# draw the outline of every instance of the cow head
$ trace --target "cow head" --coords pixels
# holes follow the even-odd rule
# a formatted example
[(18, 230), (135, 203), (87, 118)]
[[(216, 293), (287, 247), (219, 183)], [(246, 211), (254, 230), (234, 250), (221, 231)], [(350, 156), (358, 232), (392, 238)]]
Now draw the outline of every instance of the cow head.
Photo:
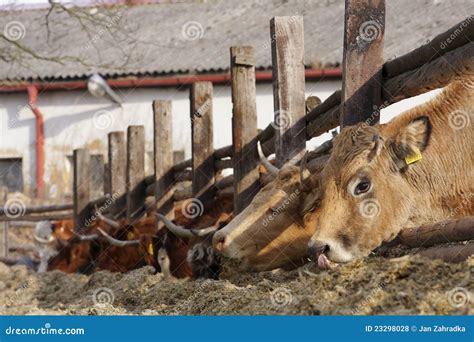
[(254, 270), (268, 270), (280, 267), (295, 266), (305, 256), (307, 249), (307, 244), (314, 231), (314, 225), (306, 225), (305, 212), (309, 212), (311, 208), (302, 209), (305, 188), (312, 188), (307, 182), (309, 173), (304, 166), (299, 167), (290, 161), (279, 169), (267, 162), (259, 147), (259, 153), (262, 163), (275, 178), (258, 192), (250, 204), (229, 223), (225, 227), (214, 234), (213, 241), (214, 248), (226, 257), (241, 260), (241, 269)]
[(431, 125), (428, 117), (423, 116), (400, 122), (396, 125), (377, 127), (361, 124), (343, 129), (335, 139), (331, 157), (321, 173), (319, 183), (320, 187), (305, 199), (309, 203), (318, 203), (320, 212), (315, 233), (308, 245), (311, 254), (323, 255), (335, 262), (346, 262), (356, 258), (366, 256), (384, 241), (393, 239), (414, 213), (413, 209), (416, 200), (414, 188), (406, 180), (407, 173), (414, 167), (413, 163), (418, 162), (430, 139)]

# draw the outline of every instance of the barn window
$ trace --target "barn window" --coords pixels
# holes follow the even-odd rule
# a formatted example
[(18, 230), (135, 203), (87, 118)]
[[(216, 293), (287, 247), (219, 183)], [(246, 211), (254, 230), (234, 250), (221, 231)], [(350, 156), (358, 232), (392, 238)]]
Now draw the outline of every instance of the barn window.
[(0, 186), (4, 186), (7, 187), (9, 192), (23, 192), (23, 183), (22, 162), (22, 158), (0, 158)]

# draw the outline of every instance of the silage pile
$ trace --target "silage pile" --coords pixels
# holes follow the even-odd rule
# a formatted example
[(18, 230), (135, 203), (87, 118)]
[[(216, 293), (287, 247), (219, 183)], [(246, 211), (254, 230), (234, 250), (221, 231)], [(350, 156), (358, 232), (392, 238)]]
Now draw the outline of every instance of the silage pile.
[(152, 275), (152, 269), (147, 267), (124, 274), (101, 271), (91, 275), (65, 274), (57, 271), (40, 274), (33, 273), (22, 266), (9, 267), (0, 263), (0, 314), (57, 314), (102, 315), (118, 314), (153, 315), (202, 314), (206, 315), (255, 314), (326, 315), (344, 314), (474, 314), (472, 303), (474, 258), (459, 264), (449, 264), (413, 256), (390, 260), (379, 257), (373, 257), (343, 265), (334, 270), (321, 271), (310, 265), (290, 272), (281, 270), (270, 272), (243, 274), (226, 270), (222, 280), (187, 281), (183, 280), (165, 280), (161, 274)]

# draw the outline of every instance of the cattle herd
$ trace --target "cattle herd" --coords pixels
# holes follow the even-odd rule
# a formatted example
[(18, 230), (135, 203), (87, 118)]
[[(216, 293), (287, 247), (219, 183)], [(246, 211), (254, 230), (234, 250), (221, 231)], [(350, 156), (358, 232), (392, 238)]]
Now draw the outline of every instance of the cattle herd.
[(453, 127), (450, 122), (451, 113), (465, 113), (472, 118), (474, 107), (474, 93), (472, 83), (462, 80), (450, 84), (432, 100), (397, 116), (390, 123), (370, 126), (363, 123), (345, 128), (324, 147), (310, 152), (314, 156), (308, 163), (308, 153), (300, 160), (291, 160), (279, 169), (266, 159), (259, 144), (258, 151), (266, 174), (265, 183), (246, 208), (234, 217), (232, 199), (217, 199), (206, 207), (202, 215), (191, 218), (184, 216), (182, 208), (186, 200), (175, 204), (173, 221), (152, 211), (134, 222), (118, 221), (99, 214), (94, 222), (80, 235), (74, 229), (72, 219), (38, 223), (35, 232), (35, 240), (43, 247), (44, 261), (38, 269), (88, 273), (100, 270), (123, 272), (149, 265), (168, 278), (219, 278), (221, 262), (228, 258), (237, 260), (241, 270), (260, 271), (278, 268), (293, 269), (309, 261), (314, 261), (323, 269), (334, 268), (337, 264), (368, 256), (373, 250), (396, 237), (403, 229), (474, 215), (472, 195), (474, 191), (474, 131), (471, 126)]

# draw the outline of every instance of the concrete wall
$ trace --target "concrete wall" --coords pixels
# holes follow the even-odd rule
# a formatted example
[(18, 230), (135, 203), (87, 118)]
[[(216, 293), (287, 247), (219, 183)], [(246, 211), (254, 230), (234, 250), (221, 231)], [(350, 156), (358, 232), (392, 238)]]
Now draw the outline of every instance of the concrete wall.
[[(139, 88), (137, 89), (120, 89), (119, 94), (125, 102), (121, 108), (104, 98), (95, 98), (86, 91), (56, 91), (44, 92), (39, 95), (38, 105), (44, 116), (45, 150), (45, 163), (44, 167), (45, 195), (51, 199), (59, 199), (71, 193), (72, 171), (68, 157), (75, 148), (86, 147), (93, 153), (106, 154), (107, 146), (107, 134), (112, 131), (125, 130), (130, 125), (144, 125), (146, 130), (146, 151), (152, 152), (152, 111), (151, 102), (156, 98), (173, 100), (173, 150), (185, 149), (186, 158), (190, 157), (191, 145), (189, 110), (189, 89), (180, 90), (167, 88)], [(28, 100), (26, 93), (0, 94), (0, 158), (23, 158), (24, 194), (31, 195), (35, 187), (35, 118), (26, 105)], [(213, 106), (214, 110), (214, 143), (215, 149), (232, 143), (231, 128), (232, 107), (229, 86), (215, 86)], [(258, 127), (264, 129), (273, 119), (273, 92), (271, 83), (257, 84), (257, 93)], [(323, 100), (341, 86), (340, 81), (307, 82), (306, 87), (306, 96), (313, 95), (319, 96)], [(422, 96), (404, 101), (382, 110), (382, 121), (387, 121), (396, 114), (426, 100), (433, 94), (429, 93)], [(326, 134), (316, 139), (312, 139), (308, 146), (312, 147), (329, 138), (331, 134)], [(152, 173), (152, 161), (146, 156), (147, 174)]]

